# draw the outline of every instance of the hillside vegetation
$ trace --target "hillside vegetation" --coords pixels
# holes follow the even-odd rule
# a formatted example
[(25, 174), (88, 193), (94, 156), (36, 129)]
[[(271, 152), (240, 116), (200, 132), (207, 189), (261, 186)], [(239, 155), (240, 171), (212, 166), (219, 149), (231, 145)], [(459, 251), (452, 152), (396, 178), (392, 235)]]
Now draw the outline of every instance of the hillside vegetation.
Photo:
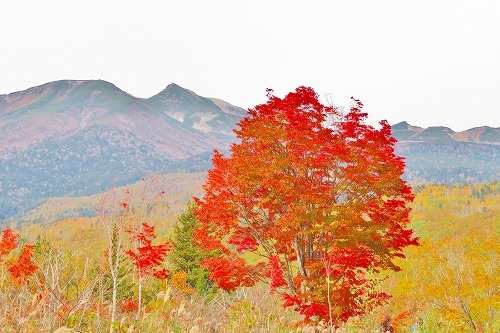
[[(421, 246), (407, 248), (406, 259), (400, 259), (401, 272), (381, 274), (389, 276), (380, 288), (393, 296), (386, 305), (363, 317), (350, 319), (338, 332), (377, 332), (381, 322), (388, 315), (397, 332), (410, 332), (411, 326), (421, 332), (496, 332), (500, 331), (499, 312), (499, 249), (497, 241), (500, 229), (500, 187), (498, 183), (462, 185), (431, 185), (415, 188), (416, 198), (412, 206), (412, 227), (420, 238)], [(16, 282), (8, 272), (5, 263), (0, 263), (0, 332), (63, 332), (62, 327), (68, 328), (65, 332), (109, 332), (110, 290), (109, 277), (105, 268), (105, 222), (101, 216), (91, 217), (77, 217), (36, 223), (21, 230), (21, 243), (31, 242), (35, 244), (34, 261), (39, 270), (24, 283)], [(216, 290), (206, 294), (201, 294), (190, 288), (184, 275), (175, 274), (165, 281), (148, 276), (143, 286), (145, 307), (138, 315), (136, 304), (137, 295), (136, 280), (130, 260), (125, 257), (120, 265), (122, 278), (118, 295), (118, 310), (115, 326), (117, 332), (312, 332), (312, 328), (297, 326), (301, 318), (291, 310), (282, 308), (280, 300), (263, 285), (250, 288), (242, 288), (230, 293)], [(126, 218), (132, 226), (144, 221), (155, 226), (158, 236), (155, 242), (159, 244), (172, 239), (176, 217), (168, 213), (166, 196), (143, 197), (143, 193), (156, 193), (149, 183), (131, 190), (119, 189), (114, 192), (117, 204), (128, 195), (135, 208)], [(3, 259), (15, 259), (21, 250), (19, 246)], [(109, 194), (105, 198), (111, 208), (112, 200)], [(130, 247), (128, 241), (124, 241), (123, 246)]]

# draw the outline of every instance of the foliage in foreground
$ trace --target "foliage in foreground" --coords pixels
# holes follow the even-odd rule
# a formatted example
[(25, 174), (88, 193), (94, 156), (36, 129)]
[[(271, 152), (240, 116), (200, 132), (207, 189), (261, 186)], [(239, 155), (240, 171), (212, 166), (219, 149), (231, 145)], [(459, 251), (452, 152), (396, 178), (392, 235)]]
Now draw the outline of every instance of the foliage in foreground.
[[(362, 317), (353, 317), (339, 327), (337, 332), (350, 333), (378, 332), (380, 323), (389, 315), (396, 332), (407, 332), (422, 319), (419, 333), (450, 332), (470, 333), (475, 332), (495, 333), (500, 331), (499, 311), (498, 262), (500, 255), (496, 240), (499, 233), (499, 218), (500, 186), (495, 184), (445, 186), (436, 185), (419, 188), (412, 209), (412, 226), (421, 240), (422, 246), (405, 250), (407, 258), (399, 261), (402, 271), (390, 275), (381, 287), (393, 295), (388, 304)], [(106, 262), (103, 254), (106, 247), (102, 244), (103, 230), (90, 219), (82, 219), (72, 229), (59, 229), (58, 224), (46, 225), (47, 235), (35, 242), (33, 261), (38, 270), (22, 284), (16, 283), (8, 270), (8, 262), (16, 263), (23, 248), (16, 237), (16, 247), (1, 257), (5, 261), (0, 264), (0, 332), (52, 332), (62, 327), (68, 328), (67, 332), (110, 332), (110, 280), (105, 272)], [(201, 295), (195, 292), (186, 293), (179, 285), (178, 281), (168, 281), (147, 277), (144, 282), (144, 307), (137, 318), (138, 293), (134, 286), (137, 282), (132, 270), (132, 262), (125, 256), (122, 263), (123, 286), (118, 295), (117, 317), (113, 325), (116, 332), (217, 332), (221, 333), (266, 332), (272, 333), (297, 332), (329, 332), (327, 327), (316, 330), (311, 327), (297, 326), (300, 316), (289, 309), (284, 309), (278, 295), (270, 293), (270, 289), (262, 284), (229, 292), (218, 291), (210, 295)], [(75, 245), (84, 234), (86, 246)], [(474, 326), (463, 309), (461, 303), (469, 310)], [(159, 229), (160, 238), (169, 230)]]

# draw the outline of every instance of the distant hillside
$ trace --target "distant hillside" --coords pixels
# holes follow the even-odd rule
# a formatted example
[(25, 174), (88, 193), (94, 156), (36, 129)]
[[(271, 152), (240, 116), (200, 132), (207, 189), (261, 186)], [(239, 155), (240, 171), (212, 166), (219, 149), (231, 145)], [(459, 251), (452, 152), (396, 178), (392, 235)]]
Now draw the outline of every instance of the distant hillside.
[(204, 98), (175, 84), (171, 84), (159, 94), (147, 99), (136, 98), (106, 81), (76, 81), (64, 80), (49, 83), (22, 91), (0, 96), (0, 220), (31, 208), (51, 197), (88, 195), (105, 191), (112, 186), (128, 184), (153, 173), (192, 172), (207, 170), (210, 166), (210, 159), (213, 149), (227, 150), (230, 144), (236, 140), (233, 130), (236, 122), (245, 115), (246, 111), (221, 100)]
[(500, 177), (500, 128), (494, 128), (486, 126), (474, 128), (461, 132), (455, 132), (447, 127), (435, 127), (423, 128), (411, 125), (406, 122), (402, 122), (392, 126), (392, 134), (398, 141), (396, 148), (396, 153), (406, 158), (405, 178), (413, 184), (428, 183), (465, 183), (491, 181), (498, 181)]
[(429, 142), (467, 142), (493, 144), (500, 144), (500, 128), (494, 128), (487, 126), (477, 127), (461, 132), (455, 132), (450, 128), (441, 126), (422, 128), (417, 126), (413, 126), (404, 121), (392, 126), (392, 135), (400, 142), (408, 141), (413, 142), (420, 142), (424, 141)]
[(186, 202), (191, 201), (194, 196), (199, 197), (203, 195), (202, 185), (206, 176), (205, 172), (199, 173), (175, 173), (147, 178), (131, 184), (115, 188), (109, 191), (88, 196), (76, 197), (52, 197), (42, 204), (20, 215), (18, 219), (21, 223), (34, 222), (54, 221), (68, 218), (83, 217), (93, 217), (98, 215), (97, 207), (99, 202), (102, 198), (111, 198), (115, 192), (118, 198), (122, 198), (127, 190), (131, 193), (131, 205), (139, 205), (141, 197), (147, 189), (147, 195), (155, 195), (164, 191), (164, 194), (156, 200), (156, 204), (166, 207), (169, 216), (176, 216), (186, 209)]
[(465, 142), (451, 141), (453, 142), (401, 142), (396, 145), (396, 154), (406, 157), (406, 166), (404, 178), (413, 184), (426, 184), (431, 183), (440, 184), (473, 183), (495, 181), (500, 180), (500, 146)]

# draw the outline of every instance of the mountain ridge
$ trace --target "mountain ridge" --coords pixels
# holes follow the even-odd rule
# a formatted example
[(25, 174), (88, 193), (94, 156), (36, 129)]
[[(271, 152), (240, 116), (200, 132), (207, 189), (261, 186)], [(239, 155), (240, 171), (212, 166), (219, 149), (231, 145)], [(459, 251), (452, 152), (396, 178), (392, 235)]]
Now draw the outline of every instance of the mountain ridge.
[[(105, 125), (119, 128), (122, 130), (134, 133), (138, 132), (151, 144), (165, 151), (174, 158), (182, 159), (223, 146), (227, 147), (234, 138), (233, 127), (238, 119), (231, 113), (227, 113), (213, 102), (175, 84), (171, 84), (160, 93), (147, 99), (137, 98), (106, 81), (100, 80), (83, 81), (79, 80), (59, 80), (21, 91), (0, 96), (0, 129), (2, 133), (0, 140), (0, 151), (9, 148), (27, 148), (32, 142), (57, 135), (70, 136), (90, 125)], [(179, 99), (159, 100), (154, 96), (162, 96), (173, 87), (183, 98), (183, 104), (175, 111), (191, 118), (190, 122), (180, 121), (167, 112)], [(200, 113), (202, 108), (204, 116), (213, 119), (225, 117), (225, 121), (217, 126), (202, 126), (198, 124), (201, 120), (196, 115)], [(163, 138), (165, 130), (171, 131), (170, 136), (176, 138), (177, 142), (166, 142)], [(231, 110), (238, 110), (241, 118), (247, 111), (231, 105)], [(193, 104), (192, 100), (200, 100), (205, 102), (205, 107)], [(24, 135), (30, 132), (30, 136)]]
[(392, 125), (392, 135), (400, 142), (411, 142), (448, 141), (467, 142), (491, 144), (500, 144), (500, 128), (485, 126), (476, 127), (458, 132), (453, 131), (451, 128), (443, 126), (433, 126), (425, 128), (411, 125), (405, 121)]

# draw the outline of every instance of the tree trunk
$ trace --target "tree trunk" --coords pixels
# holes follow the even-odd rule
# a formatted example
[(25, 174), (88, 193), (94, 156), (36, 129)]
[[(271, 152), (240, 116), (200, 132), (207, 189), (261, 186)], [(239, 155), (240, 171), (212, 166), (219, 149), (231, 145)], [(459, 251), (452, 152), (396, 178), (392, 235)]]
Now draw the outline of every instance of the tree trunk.
[(138, 280), (138, 306), (137, 319), (140, 319), (140, 315), (142, 310), (142, 282), (143, 278), (140, 276)]
[(113, 333), (114, 331), (114, 324), (116, 317), (116, 313), (117, 293), (117, 279), (116, 275), (112, 273), (113, 284), (112, 297), (112, 301), (111, 316), (110, 331), (108, 332)]

